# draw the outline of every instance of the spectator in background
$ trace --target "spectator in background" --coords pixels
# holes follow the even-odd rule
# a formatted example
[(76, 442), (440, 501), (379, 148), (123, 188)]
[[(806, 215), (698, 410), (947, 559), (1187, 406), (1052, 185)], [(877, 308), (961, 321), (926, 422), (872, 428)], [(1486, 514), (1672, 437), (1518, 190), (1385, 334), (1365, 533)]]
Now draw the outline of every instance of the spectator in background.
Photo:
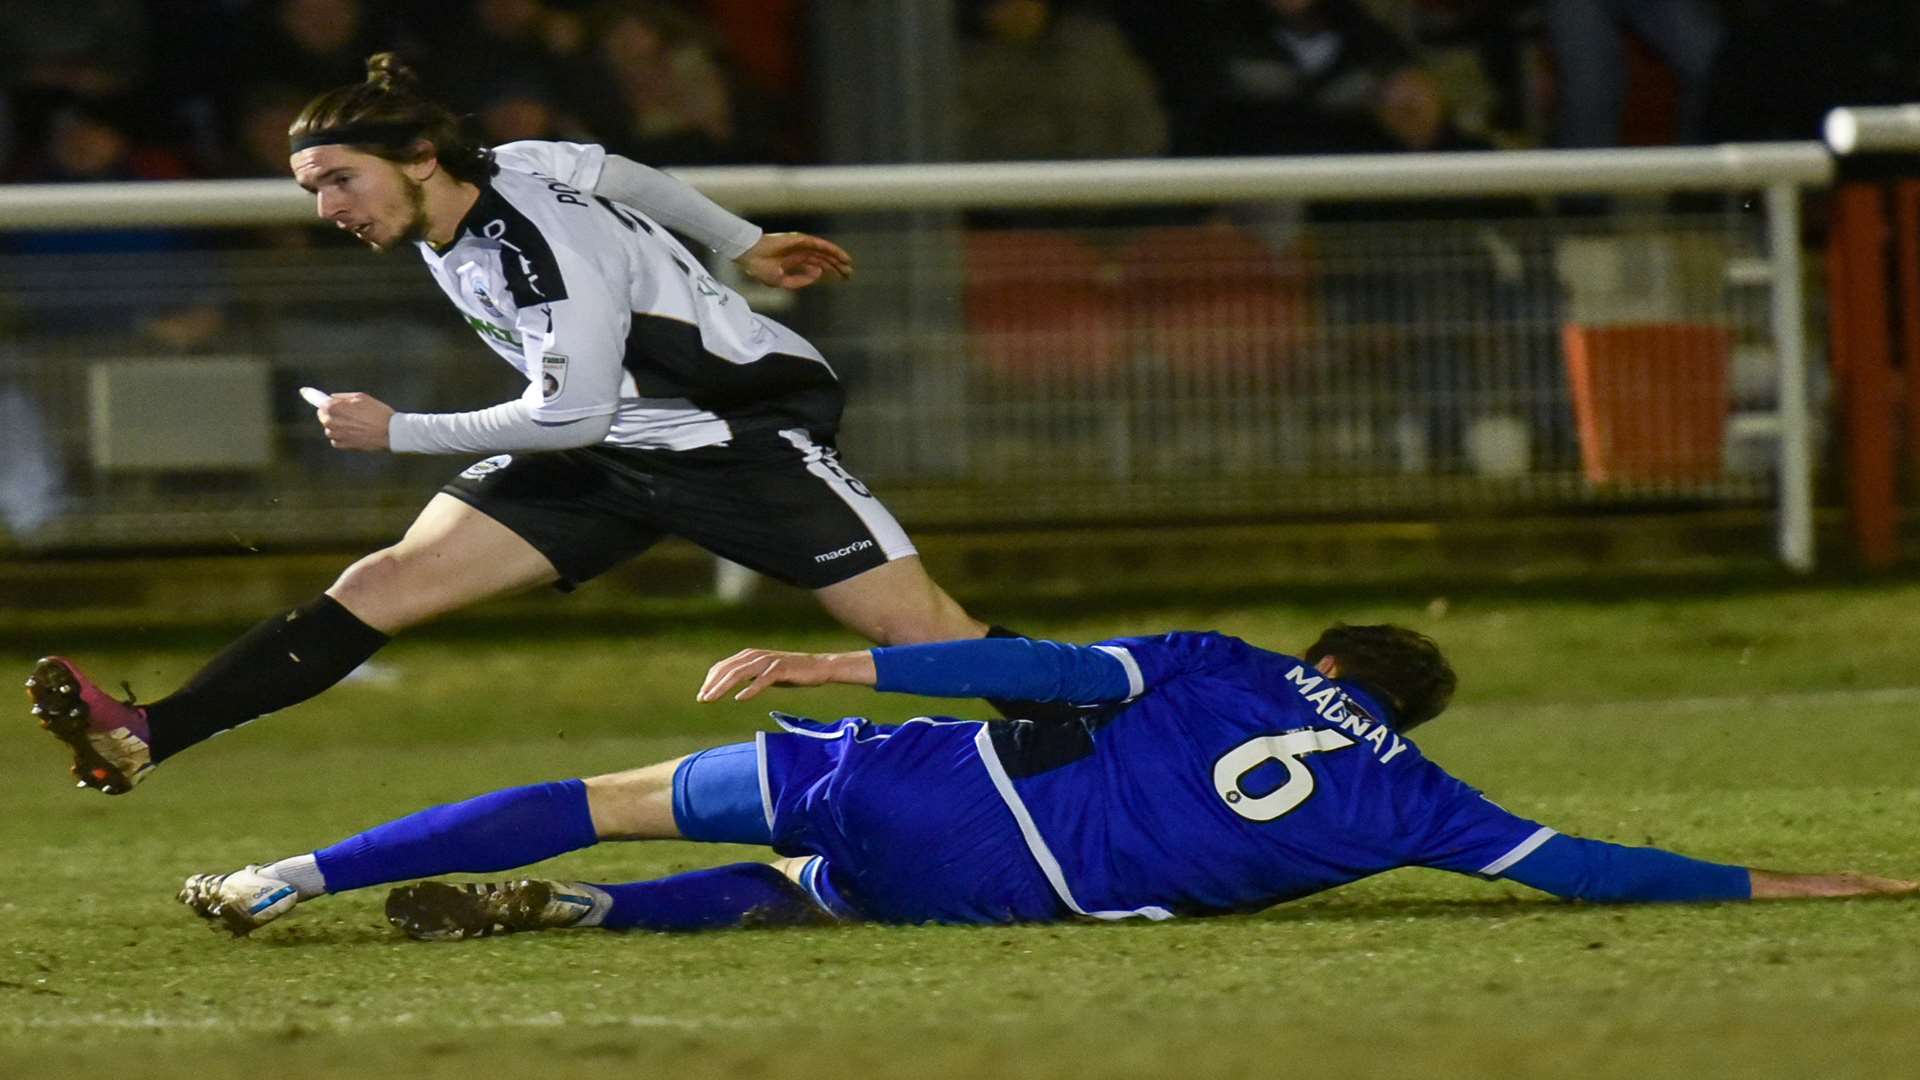
[(236, 178), (283, 178), (287, 171), (287, 131), (311, 95), (300, 89), (283, 84), (260, 84), (246, 90), (238, 100), (238, 107), (232, 120), (228, 142), (230, 151), (223, 174)]
[(145, 67), (147, 36), (142, 0), (8, 0), (5, 6), (6, 29), (0, 36), (0, 78), (16, 90), (62, 97), (100, 98), (124, 93), (135, 85)]
[(251, 64), (244, 52), (256, 38), (255, 29), (273, 0), (146, 0), (149, 21), (165, 32), (150, 34), (145, 54), (146, 68), (137, 88), (153, 112), (146, 131), (180, 155), (197, 175), (223, 175), (228, 171), (230, 151), (229, 128), (236, 110), (233, 99), (247, 88)]
[[(1341, 350), (1332, 360), (1360, 385), (1373, 387), (1381, 412), (1374, 417), (1376, 432), (1391, 432), (1400, 466), (1408, 471), (1455, 473), (1561, 460), (1572, 431), (1554, 392), (1522, 401), (1514, 386), (1559, 387), (1563, 380), (1554, 335), (1558, 297), (1552, 270), (1551, 236), (1529, 223), (1537, 209), (1529, 198), (1459, 198), (1327, 203), (1309, 208), (1322, 270), (1317, 279), (1323, 317), (1340, 331)], [(1344, 149), (1377, 152), (1492, 151), (1492, 142), (1461, 130), (1438, 83), (1421, 69), (1408, 66), (1384, 76), (1375, 90), (1371, 132), (1357, 123)], [(1476, 461), (1472, 432), (1480, 425), (1515, 425), (1526, 433), (1513, 462)]]
[(1374, 118), (1384, 144), (1383, 149), (1417, 152), (1436, 152), (1493, 149), (1485, 139), (1465, 135), (1456, 125), (1437, 84), (1421, 69), (1409, 67), (1394, 72), (1380, 83), (1374, 106)]
[(1167, 122), (1151, 75), (1108, 20), (1047, 0), (967, 0), (962, 9), (963, 35), (960, 68), (959, 152), (963, 160), (984, 161), (1137, 157), (1163, 154), (1168, 148)]
[[(1323, 318), (1340, 329), (1342, 347), (1337, 361), (1377, 389), (1388, 413), (1375, 417), (1379, 430), (1393, 432), (1400, 463), (1405, 470), (1455, 474), (1492, 466), (1474, 459), (1472, 432), (1482, 422), (1518, 424), (1527, 433), (1515, 468), (1562, 460), (1571, 447), (1571, 427), (1556, 389), (1564, 384), (1555, 336), (1558, 306), (1551, 234), (1530, 223), (1538, 211), (1530, 198), (1458, 198), (1328, 203), (1309, 208), (1323, 272), (1317, 278)], [(1491, 142), (1458, 130), (1432, 80), (1402, 71), (1383, 86), (1377, 112), (1382, 151), (1432, 152), (1491, 151)], [(1550, 388), (1523, 401), (1516, 386)]]
[(1676, 143), (1696, 143), (1702, 138), (1712, 69), (1726, 38), (1723, 23), (1709, 0), (1544, 0), (1549, 46), (1557, 78), (1558, 105), (1553, 142), (1564, 149), (1619, 146), (1627, 85), (1626, 37), (1630, 33), (1652, 48), (1672, 70), (1680, 84), (1674, 127)]
[(587, 38), (593, 45), (594, 70), (590, 74), (604, 86), (604, 92), (593, 96), (605, 104), (588, 123), (602, 137), (607, 149), (644, 162), (671, 164), (720, 164), (752, 159), (751, 140), (744, 133), (713, 39), (704, 26), (682, 9), (659, 0), (610, 0), (589, 12)]
[(0, 34), (0, 179), (17, 179), (21, 168), (44, 168), (46, 162), (33, 160), (37, 144), (43, 144), (52, 111), (72, 101), (124, 97), (136, 87), (146, 67), (147, 23), (140, 0), (10, 0), (4, 6), (5, 22)]
[(1472, 112), (1475, 121), (1467, 129), (1485, 133), (1498, 133), (1502, 141), (1536, 144), (1545, 136), (1543, 118), (1537, 115), (1540, 78), (1534, 49), (1542, 33), (1537, 0), (1411, 0), (1411, 39), (1422, 52), (1424, 66), (1432, 72), (1437, 64), (1454, 78), (1444, 79), (1456, 116)]
[(437, 45), (422, 56), (434, 84), (449, 87), (449, 104), (462, 112), (477, 112), (499, 97), (499, 87), (539, 88), (544, 103), (563, 112), (580, 111), (555, 93), (567, 84), (568, 72), (586, 53), (586, 29), (578, 14), (548, 7), (537, 0), (473, 0), (469, 17), (461, 21), (459, 35), (443, 46)]
[[(24, 319), (28, 331), (119, 340), (131, 335), (169, 347), (187, 347), (216, 332), (221, 315), (208, 299), (206, 283), (208, 263), (192, 254), (190, 238), (176, 230), (150, 229), (80, 229), (22, 232), (5, 235), (4, 251), (11, 254), (47, 256), (131, 255), (158, 252), (172, 253), (163, 267), (114, 264), (111, 279), (92, 278), (90, 302), (80, 307), (54, 300), (37, 305)], [(44, 151), (22, 172), (27, 182), (74, 183), (183, 178), (187, 171), (175, 155), (137, 139), (139, 111), (130, 102), (79, 99), (60, 106), (50, 117)]]
[(1384, 135), (1379, 122), (1381, 103), (1390, 88), (1418, 78), (1411, 46), (1353, 0), (1224, 0), (1211, 8), (1195, 8), (1194, 17), (1203, 20), (1200, 43), (1209, 60), (1204, 68), (1187, 71), (1182, 77), (1196, 80), (1191, 92), (1182, 92), (1186, 115), (1175, 137), (1182, 153), (1239, 155), (1343, 152), (1377, 147)]
[(392, 47), (381, 27), (372, 24), (360, 0), (277, 0), (264, 6), (250, 30), (237, 38), (235, 62), (247, 85), (272, 84), (313, 91), (360, 77), (364, 71), (364, 57), (378, 48)]
[(577, 125), (562, 109), (551, 86), (534, 80), (514, 80), (495, 85), (482, 97), (477, 114), (477, 123), (483, 144), (490, 145), (526, 140), (592, 142), (595, 137)]
[(73, 98), (57, 107), (46, 117), (44, 146), (23, 164), (21, 180), (48, 183), (184, 178), (188, 171), (176, 155), (163, 148), (146, 145), (132, 134), (137, 128), (138, 106), (124, 99)]

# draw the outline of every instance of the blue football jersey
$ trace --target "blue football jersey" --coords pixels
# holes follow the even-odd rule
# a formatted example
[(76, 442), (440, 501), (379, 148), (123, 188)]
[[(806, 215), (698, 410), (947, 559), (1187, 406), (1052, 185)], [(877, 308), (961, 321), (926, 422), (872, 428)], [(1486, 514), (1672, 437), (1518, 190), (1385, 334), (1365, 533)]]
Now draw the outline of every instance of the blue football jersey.
[(1061, 727), (1012, 722), (985, 724), (976, 743), (1034, 856), (1065, 902), (1077, 912), (1109, 918), (1255, 910), (1408, 864), (1494, 877), (1553, 836), (1553, 830), (1507, 812), (1424, 757), (1417, 746), (1382, 722), (1382, 707), (1359, 687), (1324, 677), (1300, 659), (1259, 649), (1231, 636), (1208, 632), (1112, 640), (1095, 647), (1125, 666), (1132, 698), (1090, 712), (1063, 735)]

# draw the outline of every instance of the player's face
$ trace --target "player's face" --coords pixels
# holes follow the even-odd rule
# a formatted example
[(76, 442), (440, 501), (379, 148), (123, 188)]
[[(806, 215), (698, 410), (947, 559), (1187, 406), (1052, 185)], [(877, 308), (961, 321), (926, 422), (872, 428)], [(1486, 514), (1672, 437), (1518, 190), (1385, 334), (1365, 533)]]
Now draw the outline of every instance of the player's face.
[(325, 145), (298, 151), (290, 159), (293, 176), (303, 187), (316, 195), (318, 215), (355, 235), (375, 251), (385, 252), (425, 236), (428, 228), (424, 186), (391, 161), (341, 145)]

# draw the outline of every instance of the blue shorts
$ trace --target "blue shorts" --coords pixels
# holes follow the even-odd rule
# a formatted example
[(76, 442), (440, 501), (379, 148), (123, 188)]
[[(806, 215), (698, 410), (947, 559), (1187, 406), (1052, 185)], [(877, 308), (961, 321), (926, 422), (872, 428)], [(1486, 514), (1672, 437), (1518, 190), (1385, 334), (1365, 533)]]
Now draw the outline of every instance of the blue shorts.
[[(830, 723), (776, 715), (785, 731), (760, 733), (755, 740), (764, 841), (785, 856), (820, 855), (830, 894), (867, 919), (888, 922), (999, 923), (1056, 920), (1067, 913), (1031, 854), (1017, 822), (996, 789), (976, 747), (980, 722), (919, 719), (899, 725), (876, 725), (857, 717)], [(689, 809), (682, 832), (694, 838), (750, 840), (735, 805), (746, 794), (711, 793), (702, 775), (717, 779), (743, 765), (742, 747), (711, 750), (683, 767), (686, 783), (676, 782), (676, 816), (684, 803)], [(735, 826), (719, 829), (701, 823), (703, 804), (715, 820), (736, 819)]]

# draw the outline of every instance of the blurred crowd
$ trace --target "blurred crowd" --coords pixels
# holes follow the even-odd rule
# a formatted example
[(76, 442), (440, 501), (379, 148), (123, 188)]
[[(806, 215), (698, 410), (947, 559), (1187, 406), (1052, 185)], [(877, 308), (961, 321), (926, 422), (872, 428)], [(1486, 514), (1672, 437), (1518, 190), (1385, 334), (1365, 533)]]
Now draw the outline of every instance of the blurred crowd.
[[(1126, 0), (959, 0), (954, 155), (970, 160), (1455, 149), (1523, 145), (1595, 146), (1813, 137), (1826, 107), (1920, 98), (1920, 15), (1907, 0)], [(561, 138), (595, 141), (639, 159), (666, 165), (818, 161), (813, 86), (845, 72), (811, 60), (830, 55), (799, 0), (8, 0), (9, 32), (0, 43), (0, 178), (18, 182), (143, 178), (272, 176), (285, 172), (285, 125), (316, 91), (360, 78), (366, 54), (395, 47), (490, 140)]]
[(694, 5), (658, 0), (405, 0), (9, 0), (9, 32), (0, 42), (0, 176), (21, 181), (285, 175), (287, 127), (305, 101), (324, 89), (361, 79), (368, 54), (395, 48), (420, 71), (431, 93), (463, 112), (490, 142), (561, 137), (600, 142), (642, 160), (684, 164), (805, 159), (806, 101), (798, 94), (803, 40), (800, 0), (712, 0)]

